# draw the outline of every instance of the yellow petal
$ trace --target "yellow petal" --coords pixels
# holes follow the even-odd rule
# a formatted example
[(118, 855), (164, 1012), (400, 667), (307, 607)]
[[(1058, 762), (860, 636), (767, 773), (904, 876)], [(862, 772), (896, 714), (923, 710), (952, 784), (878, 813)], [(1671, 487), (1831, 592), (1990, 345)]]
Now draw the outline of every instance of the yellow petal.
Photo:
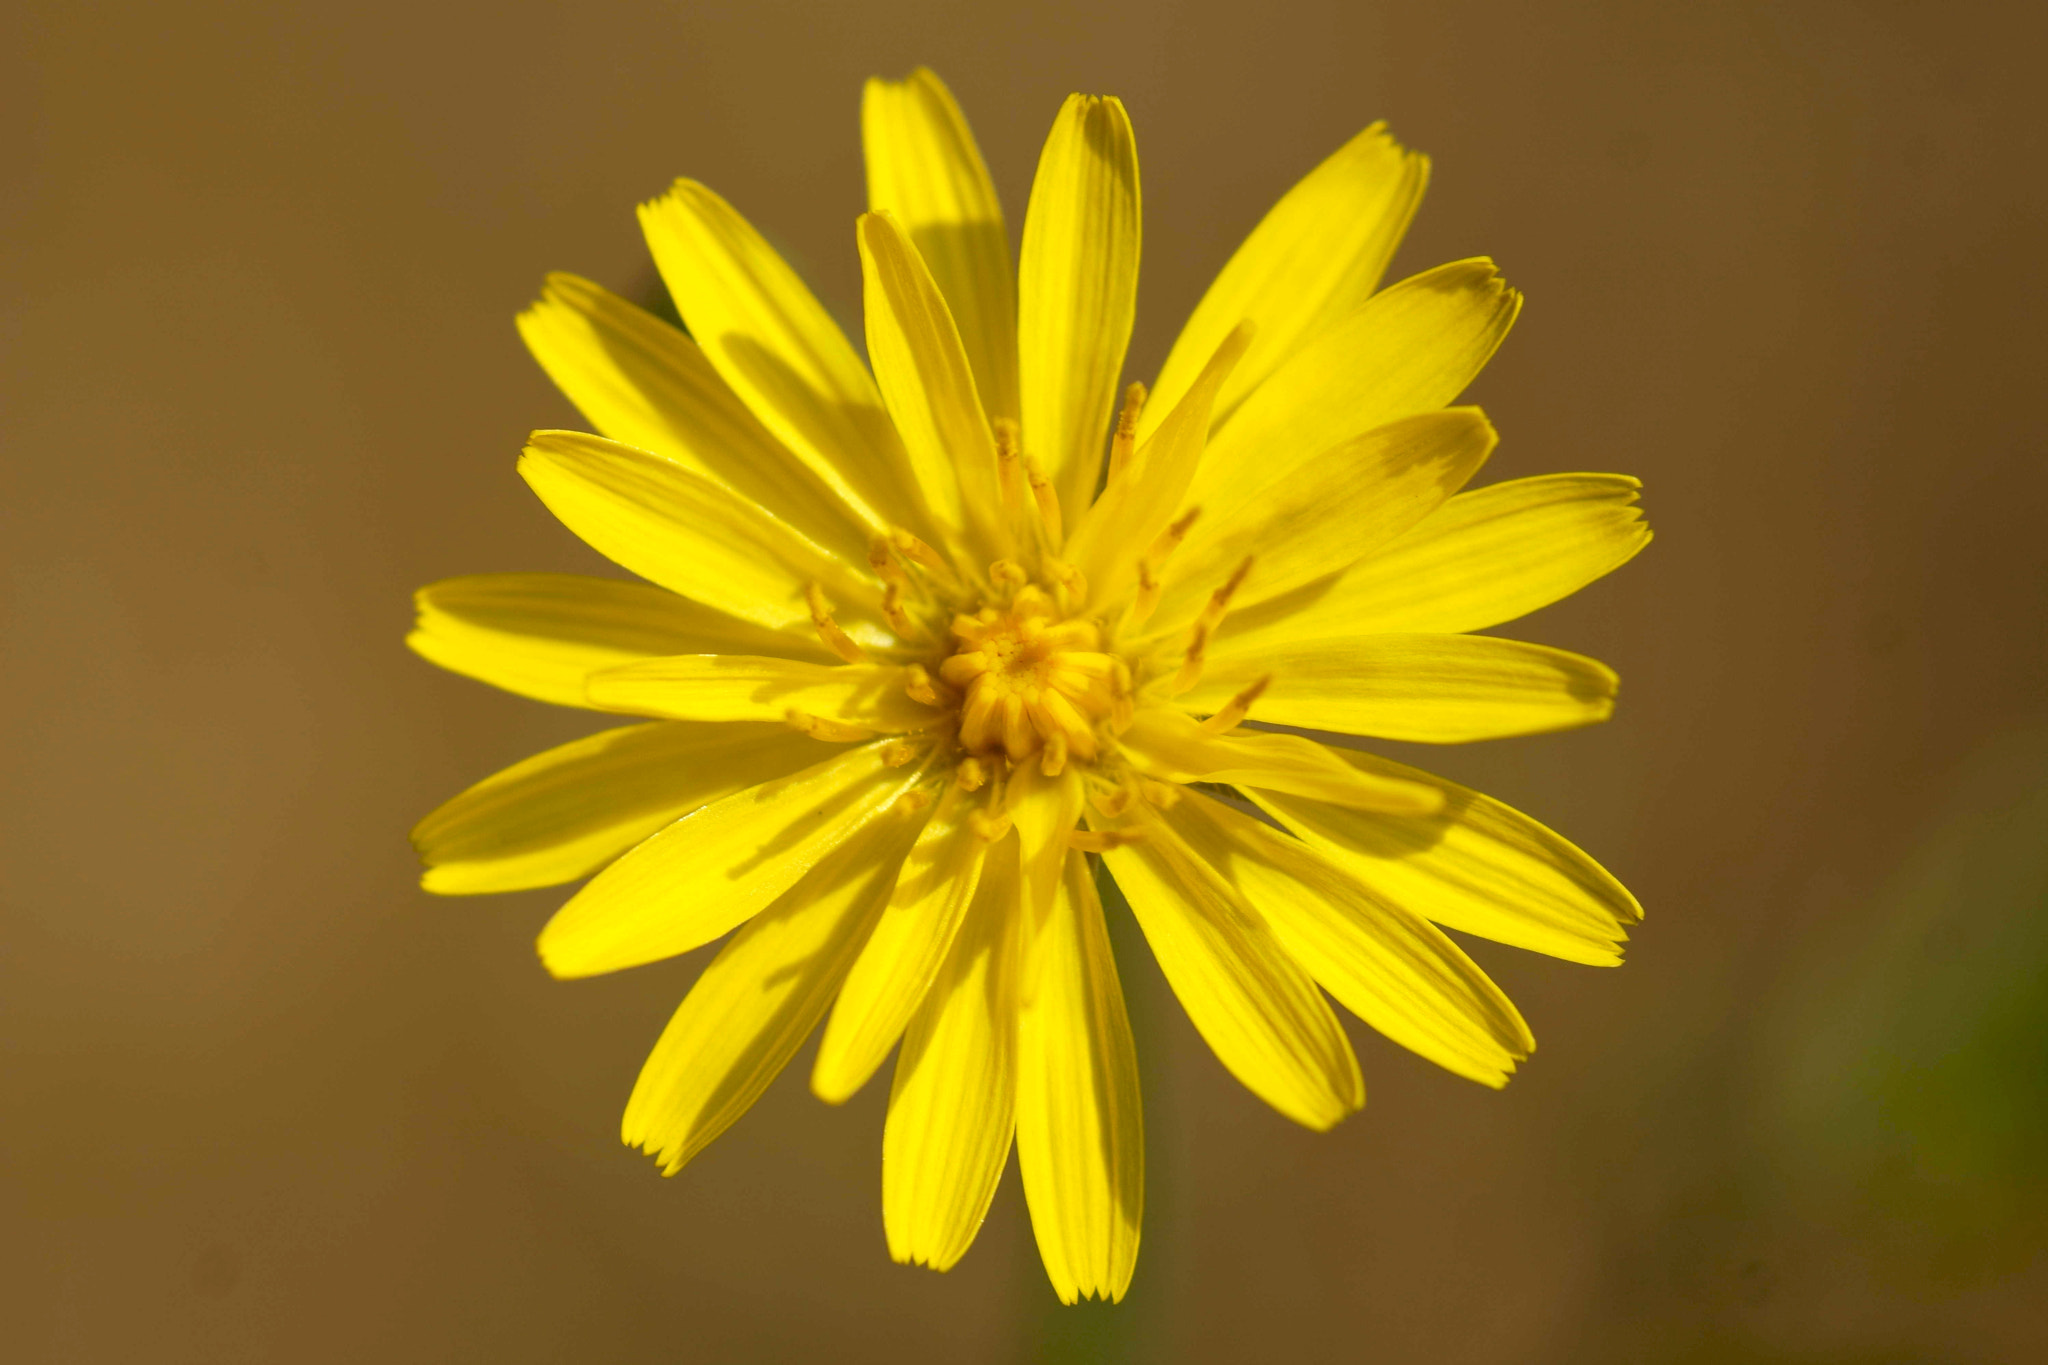
[(518, 317), (519, 331), (541, 366), (602, 434), (624, 444), (655, 451), (769, 509), (813, 539), (857, 560), (865, 551), (872, 528), (809, 468), (768, 432), (725, 383), (690, 336), (588, 280), (559, 272), (548, 276), (541, 299)]
[(700, 976), (668, 1024), (641, 1071), (623, 1116), (622, 1139), (656, 1157), (666, 1175), (675, 1173), (751, 1107), (820, 1020), (887, 898), (916, 826), (911, 821), (892, 815), (858, 832), (774, 904), (743, 927)]
[(886, 215), (871, 212), (858, 219), (857, 232), (864, 277), (866, 329), (870, 359), (925, 502), (951, 547), (963, 547), (970, 520), (982, 536), (978, 558), (984, 561), (1008, 553), (1008, 539), (1000, 529), (995, 446), (966, 354), (945, 301), (903, 229)]
[(1133, 809), (1142, 838), (1103, 855), (1133, 909), (1156, 959), (1193, 1023), (1228, 1071), (1278, 1111), (1311, 1129), (1324, 1130), (1364, 1103), (1364, 1088), (1354, 1054), (1327, 1002), (1301, 967), (1289, 958), (1260, 915), (1142, 802)]
[(1009, 1152), (1014, 1126), (1016, 1083), (1016, 1031), (1015, 966), (1019, 889), (1014, 842), (1005, 841), (994, 853), (977, 895), (921, 1007), (907, 1026), (895, 1071), (883, 1141), (883, 1215), (892, 1258), (946, 1271), (967, 1251), (985, 1215)]
[(1447, 936), (1413, 911), (1377, 898), (1335, 863), (1299, 841), (1199, 793), (1190, 793), (1164, 815), (1179, 834), (1263, 915), (1290, 956), (1351, 1011), (1387, 1037), (1455, 1073), (1498, 1089), (1534, 1046), (1534, 1038), (1510, 1000)]
[(1252, 652), (1283, 641), (1349, 634), (1466, 632), (1498, 625), (1566, 597), (1629, 560), (1652, 539), (1635, 504), (1640, 481), (1618, 474), (1557, 474), (1510, 481), (1457, 494), (1407, 532), (1338, 575), (1226, 618), (1211, 649), (1221, 652)]
[(1043, 924), (1052, 912), (1054, 895), (1068, 858), (1068, 837), (1079, 823), (1085, 792), (1079, 768), (1069, 765), (1058, 777), (1046, 778), (1039, 765), (1028, 763), (1012, 769), (1005, 806), (1019, 834), (1021, 871), (1026, 886), (1023, 900), (1031, 925)]
[(1260, 385), (1213, 435), (1189, 500), (1216, 511), (1349, 439), (1395, 419), (1448, 405), (1472, 382), (1505, 337), (1520, 307), (1520, 296), (1502, 282), (1488, 259), (1450, 263), (1392, 286), (1295, 354)]
[(1121, 743), (1143, 772), (1166, 781), (1185, 783), (1202, 781), (1265, 787), (1365, 810), (1426, 814), (1440, 807), (1441, 794), (1427, 785), (1378, 778), (1358, 770), (1324, 746), (1299, 736), (1242, 732), (1220, 736), (1203, 731), (1195, 721), (1159, 707), (1141, 708)]
[(1253, 350), (1227, 386), (1216, 410), (1219, 421), (1227, 418), (1243, 398), (1299, 348), (1354, 311), (1372, 294), (1421, 200), (1428, 178), (1428, 158), (1403, 149), (1379, 122), (1361, 132), (1290, 189), (1244, 241), (1209, 288), (1187, 322), (1160, 372), (1140, 433), (1149, 434), (1170, 403), (1177, 401), (1221, 338), (1243, 319), (1255, 321), (1258, 331)]
[(863, 95), (862, 126), (870, 210), (887, 211), (904, 227), (944, 296), (957, 325), (985, 408), (991, 416), (1018, 417), (1016, 291), (1002, 213), (993, 183), (965, 119), (947, 88), (932, 71), (920, 67), (902, 82), (869, 79)]
[(1160, 429), (1136, 451), (1127, 469), (1110, 478), (1101, 496), (1087, 509), (1064, 551), (1065, 557), (1079, 568), (1092, 586), (1092, 601), (1115, 602), (1130, 580), (1138, 560), (1173, 517), (1194, 476), (1203, 452), (1213, 400), (1247, 347), (1252, 333), (1248, 324), (1228, 333), (1198, 378)]
[(912, 701), (904, 691), (905, 669), (894, 665), (826, 665), (764, 657), (700, 654), (647, 660), (594, 675), (587, 684), (592, 704), (613, 711), (699, 721), (783, 721), (795, 710), (809, 717), (886, 733), (897, 733), (929, 727), (941, 713)]
[(1037, 1245), (1054, 1290), (1066, 1304), (1088, 1296), (1120, 1301), (1128, 1287), (1137, 1258), (1143, 1207), (1143, 1133), (1137, 1062), (1123, 996), (1092, 877), (1083, 856), (1069, 853), (1051, 914), (1035, 938), (1033, 977), (1020, 1017), (1016, 1125), (1018, 1160)]
[(668, 195), (640, 207), (640, 220), (652, 254), (688, 329), (726, 382), (767, 428), (876, 528), (896, 523), (922, 533), (929, 529), (923, 521), (898, 440), (871, 377), (839, 327), (796, 274), (741, 215), (711, 190), (690, 180), (678, 180)]
[(439, 666), (527, 697), (563, 705), (586, 706), (585, 679), (589, 673), (647, 657), (687, 652), (758, 653), (817, 659), (828, 657), (815, 638), (767, 630), (642, 583), (557, 574), (487, 574), (448, 579), (416, 592), (417, 623), (406, 644)]
[(950, 949), (978, 886), (989, 844), (969, 820), (974, 801), (956, 785), (948, 786), (905, 863), (889, 904), (845, 982), (823, 1036), (812, 1077), (812, 1091), (829, 1103), (841, 1103), (857, 1091), (886, 1057), (926, 995)]
[(1482, 635), (1358, 635), (1288, 642), (1254, 650), (1248, 646), (1215, 649), (1199, 684), (1174, 702), (1194, 714), (1213, 712), (1255, 678), (1271, 675), (1273, 680), (1251, 709), (1254, 720), (1312, 729), (1426, 743), (1455, 743), (1566, 729), (1602, 721), (1611, 715), (1619, 680), (1611, 669), (1591, 658), (1544, 646)]
[(1446, 800), (1437, 815), (1403, 817), (1361, 814), (1324, 803), (1259, 790), (1246, 793), (1287, 828), (1335, 860), (1383, 901), (1404, 907), (1449, 928), (1592, 966), (1619, 964), (1626, 924), (1642, 919), (1642, 909), (1625, 888), (1585, 853), (1538, 822), (1492, 799), (1432, 775), (1370, 755), (1345, 750), (1343, 759), (1373, 776), (1434, 785)]
[(846, 750), (795, 775), (740, 791), (674, 822), (604, 870), (554, 915), (539, 937), (542, 963), (557, 977), (589, 976), (655, 961), (699, 947), (741, 924), (779, 897), (836, 847), (879, 816), (922, 777), (922, 765), (892, 769), (883, 761), (883, 743)]
[(1069, 95), (1043, 148), (1027, 211), (1020, 258), (1019, 349), (1023, 447), (1052, 477), (1070, 526), (1094, 495), (1135, 312), (1141, 229), (1140, 188), (1134, 137), (1126, 111), (1117, 98)]
[(684, 596), (771, 629), (811, 630), (806, 590), (815, 580), (840, 604), (879, 617), (879, 594), (872, 580), (754, 504), (658, 455), (582, 433), (543, 430), (532, 434), (519, 467), (522, 476), (554, 514), (577, 535), (618, 564)]
[(1391, 422), (1329, 450), (1279, 480), (1253, 488), (1248, 482), (1199, 518), (1187, 540), (1170, 560), (1169, 583), (1154, 619), (1160, 628), (1182, 624), (1199, 613), (1211, 594), (1249, 557), (1253, 567), (1232, 598), (1233, 610), (1252, 605), (1347, 567), (1424, 519), (1462, 486), (1491, 454), (1498, 436), (1479, 409), (1466, 407), (1425, 413)]
[(427, 868), (421, 885), (437, 894), (477, 894), (552, 885), (584, 877), (679, 817), (709, 803), (814, 764), (831, 752), (817, 741), (782, 726), (670, 724), (617, 727), (535, 755), (476, 784), (429, 814), (412, 832), (412, 840)]

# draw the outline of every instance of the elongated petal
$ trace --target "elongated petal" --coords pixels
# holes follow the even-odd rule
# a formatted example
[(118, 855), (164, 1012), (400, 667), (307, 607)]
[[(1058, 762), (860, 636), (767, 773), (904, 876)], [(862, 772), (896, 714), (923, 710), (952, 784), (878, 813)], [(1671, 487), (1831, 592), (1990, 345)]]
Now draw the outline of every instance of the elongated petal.
[(1094, 493), (1134, 318), (1141, 235), (1140, 188), (1134, 136), (1125, 109), (1117, 98), (1076, 95), (1068, 97), (1042, 151), (1027, 211), (1020, 262), (1019, 343), (1023, 444), (1054, 480), (1070, 526)]
[(1253, 566), (1232, 599), (1234, 608), (1252, 605), (1343, 569), (1423, 520), (1461, 487), (1485, 461), (1498, 441), (1494, 429), (1477, 408), (1454, 408), (1400, 419), (1339, 445), (1252, 496), (1207, 509), (1170, 563), (1170, 582), (1155, 618), (1163, 626), (1184, 622), (1199, 613), (1211, 593), (1249, 558)]
[(517, 319), (520, 333), (541, 366), (602, 434), (624, 444), (653, 451), (764, 506), (818, 542), (857, 560), (865, 551), (869, 533), (862, 518), (759, 422), (719, 375), (694, 341), (681, 331), (588, 280), (557, 272), (548, 276), (541, 298)]
[(1295, 839), (1199, 793), (1190, 793), (1164, 816), (1177, 832), (1263, 915), (1290, 956), (1351, 1011), (1387, 1037), (1455, 1073), (1496, 1088), (1505, 1084), (1517, 1061), (1534, 1049), (1533, 1035), (1507, 996), (1443, 933), (1417, 913), (1377, 898), (1334, 862)]
[(585, 876), (681, 816), (734, 793), (809, 767), (831, 752), (822, 744), (784, 726), (666, 724), (614, 728), (535, 755), (478, 783), (427, 815), (411, 833), (424, 864), (423, 888), (439, 894), (475, 894), (553, 885)]
[(486, 574), (443, 580), (416, 592), (417, 622), (406, 643), (416, 652), (441, 667), (534, 699), (562, 705), (586, 707), (585, 681), (589, 673), (652, 656), (700, 652), (735, 652), (817, 659), (827, 657), (815, 638), (765, 629), (643, 583), (556, 574)]
[(972, 804), (958, 786), (949, 784), (906, 861), (889, 904), (848, 977), (826, 1027), (812, 1077), (812, 1091), (829, 1103), (841, 1103), (857, 1091), (881, 1064), (924, 999), (947, 956), (979, 884), (989, 842), (971, 821)]
[(1226, 618), (1213, 648), (1222, 653), (1254, 652), (1284, 641), (1382, 633), (1456, 633), (1490, 628), (1560, 600), (1630, 560), (1652, 537), (1635, 504), (1640, 481), (1618, 474), (1558, 474), (1515, 480), (1457, 494), (1406, 533), (1342, 573)]
[(863, 94), (862, 129), (870, 210), (889, 212), (904, 227), (948, 303), (970, 361), (983, 405), (991, 416), (1018, 417), (1016, 288), (1003, 217), (994, 186), (966, 121), (947, 88), (931, 70), (920, 67), (902, 82), (869, 79)]
[(1138, 559), (1172, 518), (1199, 466), (1214, 397), (1244, 352), (1250, 337), (1250, 326), (1242, 326), (1227, 335), (1204, 370), (1160, 429), (1136, 452), (1128, 468), (1111, 477), (1101, 497), (1088, 510), (1066, 548), (1066, 557), (1079, 567), (1092, 585), (1094, 601), (1114, 602), (1132, 578)]
[(1149, 775), (1179, 783), (1200, 781), (1259, 786), (1333, 802), (1355, 809), (1404, 813), (1428, 813), (1439, 808), (1442, 796), (1431, 786), (1381, 778), (1358, 770), (1325, 746), (1299, 736), (1243, 732), (1220, 736), (1203, 731), (1193, 719), (1158, 708), (1141, 708), (1122, 740), (1124, 748)]
[(885, 903), (916, 828), (911, 821), (891, 814), (858, 832), (782, 897), (742, 928), (704, 971), (670, 1021), (642, 1069), (622, 1120), (622, 1140), (657, 1157), (665, 1174), (674, 1174), (752, 1106), (818, 1023)]
[(796, 774), (738, 792), (672, 823), (606, 869), (558, 911), (543, 930), (538, 945), (543, 964), (557, 977), (589, 976), (659, 960), (708, 943), (747, 920), (778, 898), (835, 848), (879, 816), (923, 776), (921, 765), (891, 770), (883, 760), (884, 744), (871, 744), (843, 752)]
[(1572, 728), (1605, 720), (1611, 715), (1619, 679), (1595, 659), (1544, 646), (1483, 635), (1361, 635), (1291, 642), (1262, 649), (1216, 650), (1199, 684), (1174, 703), (1197, 715), (1216, 710), (1253, 679), (1269, 675), (1274, 679), (1252, 709), (1254, 720), (1312, 729), (1426, 743), (1455, 743)]
[(885, 214), (871, 212), (860, 217), (857, 229), (865, 286), (865, 315), (870, 358), (923, 498), (950, 546), (964, 547), (970, 524), (981, 533), (980, 560), (1008, 553), (1007, 537), (1000, 530), (995, 447), (966, 354), (945, 300), (901, 227)]
[(1213, 436), (1189, 501), (1212, 509), (1235, 504), (1340, 443), (1392, 420), (1448, 405), (1471, 383), (1504, 339), (1520, 307), (1520, 295), (1503, 284), (1490, 261), (1482, 258), (1444, 265), (1390, 287), (1293, 356), (1253, 392)]
[(1259, 914), (1166, 824), (1142, 804), (1134, 809), (1143, 838), (1103, 855), (1130, 903), (1154, 954), (1192, 1022), (1228, 1070), (1281, 1113), (1312, 1129), (1324, 1130), (1364, 1103), (1364, 1087), (1353, 1052), (1327, 1002), (1301, 967), (1288, 956)]
[(809, 629), (810, 615), (804, 591), (817, 581), (840, 603), (879, 616), (879, 595), (872, 581), (854, 572), (849, 564), (733, 492), (655, 454), (582, 433), (543, 431), (532, 434), (519, 466), (521, 474), (562, 523), (614, 562), (686, 597), (771, 629)]
[(893, 1259), (946, 1271), (967, 1251), (985, 1215), (1010, 1150), (1015, 1118), (1017, 1009), (1015, 967), (1020, 905), (1015, 843), (1006, 841), (995, 850), (972, 905), (924, 1001), (906, 1030), (895, 1071), (883, 1141), (883, 1217)]
[(862, 515), (871, 529), (896, 524), (926, 532), (900, 446), (872, 379), (845, 335), (792, 269), (739, 213), (706, 186), (679, 179), (667, 195), (640, 207), (640, 220), (655, 262), (693, 336), (729, 386), (773, 434)]
[(1385, 123), (1375, 123), (1352, 139), (1291, 188), (1264, 217), (1217, 276), (1187, 322), (1159, 374), (1140, 435), (1148, 434), (1167, 405), (1177, 401), (1221, 338), (1242, 320), (1252, 319), (1259, 327), (1253, 350), (1229, 382), (1217, 406), (1218, 422), (1226, 420), (1241, 400), (1299, 348), (1354, 311), (1372, 294), (1421, 200), (1428, 178), (1428, 158), (1402, 148), (1386, 131)]
[(1066, 1304), (1088, 1296), (1120, 1301), (1130, 1282), (1138, 1252), (1143, 1206), (1143, 1133), (1137, 1062), (1124, 1000), (1092, 877), (1084, 857), (1069, 853), (1050, 917), (1037, 933), (1032, 977), (1020, 1018), (1016, 1134), (1019, 1166), (1038, 1248), (1055, 1291)]
[(1054, 896), (1068, 859), (1068, 837), (1079, 824), (1085, 793), (1079, 768), (1067, 767), (1059, 776), (1047, 778), (1036, 763), (1013, 767), (1005, 806), (1019, 835), (1021, 872), (1025, 887), (1022, 902), (1033, 925), (1042, 925), (1052, 912)]
[(782, 721), (793, 711), (810, 717), (892, 734), (921, 729), (936, 723), (941, 713), (912, 701), (904, 691), (904, 668), (892, 665), (826, 665), (764, 657), (699, 654), (648, 660), (593, 675), (588, 685), (591, 702), (607, 710), (698, 721)]
[(1375, 756), (1346, 751), (1341, 755), (1349, 764), (1375, 776), (1433, 785), (1445, 795), (1443, 810), (1430, 816), (1364, 815), (1328, 804), (1270, 792), (1251, 791), (1247, 794), (1294, 833), (1335, 860), (1385, 902), (1402, 906), (1447, 927), (1564, 959), (1595, 965), (1618, 965), (1627, 924), (1642, 919), (1642, 908), (1623, 886), (1581, 850), (1530, 817), (1462, 786)]

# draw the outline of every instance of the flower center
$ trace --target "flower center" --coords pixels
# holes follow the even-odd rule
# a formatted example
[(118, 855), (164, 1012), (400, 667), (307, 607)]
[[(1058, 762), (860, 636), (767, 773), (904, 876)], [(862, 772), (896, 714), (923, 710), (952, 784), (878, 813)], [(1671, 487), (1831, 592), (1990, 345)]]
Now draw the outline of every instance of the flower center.
[(1036, 585), (1018, 587), (1007, 601), (985, 605), (972, 614), (955, 615), (951, 628), (955, 648), (939, 667), (940, 678), (962, 695), (957, 737), (963, 750), (975, 757), (1003, 756), (1015, 763), (1039, 754), (1043, 772), (1056, 776), (1070, 758), (1092, 761), (1099, 749), (1097, 726), (1116, 711), (1120, 699), (1129, 697), (1131, 675), (1119, 659), (1100, 650), (1101, 633), (1093, 621), (1063, 618), (1053, 596)]

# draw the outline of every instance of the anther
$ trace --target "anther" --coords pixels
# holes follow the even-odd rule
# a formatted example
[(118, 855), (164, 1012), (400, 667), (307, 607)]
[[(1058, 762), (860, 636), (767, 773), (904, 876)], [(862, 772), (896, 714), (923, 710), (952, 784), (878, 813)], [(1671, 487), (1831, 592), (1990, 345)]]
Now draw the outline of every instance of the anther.
[(1012, 818), (1007, 811), (1000, 810), (993, 813), (974, 811), (968, 817), (969, 827), (978, 838), (987, 843), (995, 843), (1007, 835), (1013, 826)]
[(1089, 831), (1075, 830), (1066, 835), (1068, 846), (1076, 851), (1102, 853), (1140, 842), (1145, 838), (1143, 830)]
[(883, 615), (893, 631), (902, 639), (913, 639), (921, 637), (926, 633), (904, 608), (902, 599), (903, 589), (900, 583), (891, 581), (885, 585), (882, 607)]
[(1048, 557), (1041, 563), (1045, 574), (1052, 579), (1061, 597), (1061, 609), (1063, 613), (1075, 610), (1085, 603), (1087, 596), (1087, 583), (1085, 575), (1077, 567), (1059, 559)]
[(1040, 763), (1040, 770), (1043, 776), (1050, 778), (1058, 777), (1064, 771), (1068, 757), (1068, 740), (1063, 732), (1056, 732), (1047, 739)]
[(868, 657), (834, 620), (820, 585), (814, 581), (809, 587), (807, 597), (811, 618), (823, 643), (847, 663), (865, 663)]
[(1004, 507), (1013, 517), (1020, 518), (1027, 512), (1027, 481), (1021, 458), (1021, 437), (1017, 421), (1006, 417), (995, 417), (991, 422), (998, 464), (999, 489)]
[(815, 716), (795, 708), (785, 711), (785, 722), (791, 727), (816, 739), (827, 742), (850, 742), (872, 738), (873, 732), (864, 728)]
[(1154, 807), (1163, 810), (1171, 808), (1179, 802), (1183, 794), (1181, 787), (1175, 784), (1149, 779), (1140, 779), (1140, 788), (1145, 799)]
[(1216, 590), (1191, 630), (1189, 642), (1183, 664), (1169, 688), (1169, 695), (1178, 695), (1192, 688), (1200, 678), (1207, 644), (1211, 635), (1227, 613), (1231, 599), (1248, 576), (1254, 561), (1249, 555), (1238, 567), (1224, 585)]
[(1270, 673), (1262, 676), (1230, 699), (1219, 711), (1200, 722), (1200, 729), (1215, 736), (1229, 734), (1245, 719), (1251, 705), (1271, 684), (1274, 676)]
[(1106, 818), (1115, 819), (1121, 817), (1135, 798), (1136, 793), (1130, 786), (1124, 785), (1110, 790), (1093, 794), (1089, 802)]
[(1182, 664), (1168, 688), (1168, 695), (1177, 696), (1193, 688), (1199, 680), (1204, 667), (1206, 648), (1211, 628), (1205, 619), (1197, 622), (1191, 631), (1190, 638)]
[(989, 573), (992, 581), (999, 590), (1012, 592), (1028, 583), (1029, 575), (1023, 567), (1008, 559), (995, 560), (990, 566)]
[(891, 768), (907, 766), (917, 757), (918, 746), (906, 740), (897, 740), (885, 746), (881, 751), (880, 756), (883, 763)]
[(1135, 449), (1137, 427), (1147, 395), (1146, 387), (1141, 382), (1133, 382), (1126, 389), (1122, 407), (1112, 441), (1109, 466), (1109, 479), (1115, 479), (1126, 469)]
[(1202, 511), (1198, 506), (1183, 514), (1158, 535), (1138, 565), (1139, 586), (1128, 620), (1132, 626), (1143, 624), (1156, 608), (1162, 594), (1159, 571), (1182, 542)]
[(1056, 490), (1035, 460), (1025, 455), (1024, 465), (1032, 496), (1044, 528), (1047, 543), (1055, 548), (1063, 544), (1063, 527), (1061, 510)]
[(962, 789), (971, 792), (980, 789), (988, 780), (988, 770), (979, 758), (969, 756), (956, 766), (955, 780)]
[(895, 805), (907, 814), (915, 814), (924, 810), (932, 804), (933, 794), (926, 788), (917, 788), (906, 792), (897, 798)]
[(900, 589), (908, 584), (908, 577), (892, 546), (888, 537), (878, 533), (870, 539), (868, 551), (869, 563), (881, 580), (887, 585)]
[(912, 664), (905, 669), (905, 690), (911, 699), (924, 705), (936, 708), (944, 705), (927, 670), (921, 665)]
[(946, 561), (930, 546), (911, 532), (897, 527), (889, 533), (889, 542), (892, 548), (904, 558), (918, 565), (943, 581), (950, 583), (952, 579), (952, 572)]

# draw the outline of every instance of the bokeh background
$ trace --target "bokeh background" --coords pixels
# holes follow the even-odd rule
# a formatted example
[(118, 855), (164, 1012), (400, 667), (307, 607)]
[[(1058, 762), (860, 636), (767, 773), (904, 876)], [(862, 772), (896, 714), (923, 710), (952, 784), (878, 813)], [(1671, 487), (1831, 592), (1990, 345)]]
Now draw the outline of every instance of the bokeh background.
[[(2044, 10), (1965, 3), (913, 3), (106, 3), (15, 0), (0, 48), (0, 394), (4, 817), (0, 817), (0, 1354), (13, 1361), (1366, 1360), (1396, 1362), (2021, 1362), (2048, 1358), (2048, 497), (2038, 398), (2044, 369)], [(1203, 1049), (1146, 958), (1124, 953), (1147, 1075), (1151, 1207), (1137, 1283), (1122, 1308), (1059, 1309), (1041, 1278), (1012, 1169), (972, 1255), (946, 1277), (889, 1263), (878, 1218), (883, 1085), (834, 1110), (808, 1097), (802, 1058), (746, 1120), (673, 1181), (616, 1139), (636, 1068), (704, 954), (607, 979), (551, 983), (530, 944), (561, 892), (442, 902), (417, 891), (405, 829), (462, 785), (596, 724), (435, 672), (401, 647), (413, 586), (464, 571), (596, 568), (512, 474), (526, 430), (578, 422), (520, 350), (510, 319), (555, 267), (646, 297), (656, 288), (631, 211), (684, 172), (717, 186), (774, 237), (857, 334), (860, 80), (937, 66), (972, 117), (1017, 229), (1039, 142), (1068, 90), (1120, 93), (1139, 129), (1147, 224), (1134, 376), (1149, 375), (1211, 273), (1281, 190), (1374, 117), (1435, 158), (1435, 182), (1393, 275), (1488, 252), (1531, 302), (1476, 394), (1505, 433), (1492, 477), (1584, 468), (1639, 474), (1659, 540), (1629, 569), (1510, 631), (1604, 657), (1626, 680), (1618, 717), (1595, 731), (1428, 753), (1420, 760), (1552, 821), (1610, 864), (1649, 908), (1623, 970), (1597, 971), (1476, 944), (1543, 1046), (1504, 1094), (1463, 1083), (1360, 1031), (1371, 1104), (1328, 1136), (1298, 1131), (1239, 1089)]]

